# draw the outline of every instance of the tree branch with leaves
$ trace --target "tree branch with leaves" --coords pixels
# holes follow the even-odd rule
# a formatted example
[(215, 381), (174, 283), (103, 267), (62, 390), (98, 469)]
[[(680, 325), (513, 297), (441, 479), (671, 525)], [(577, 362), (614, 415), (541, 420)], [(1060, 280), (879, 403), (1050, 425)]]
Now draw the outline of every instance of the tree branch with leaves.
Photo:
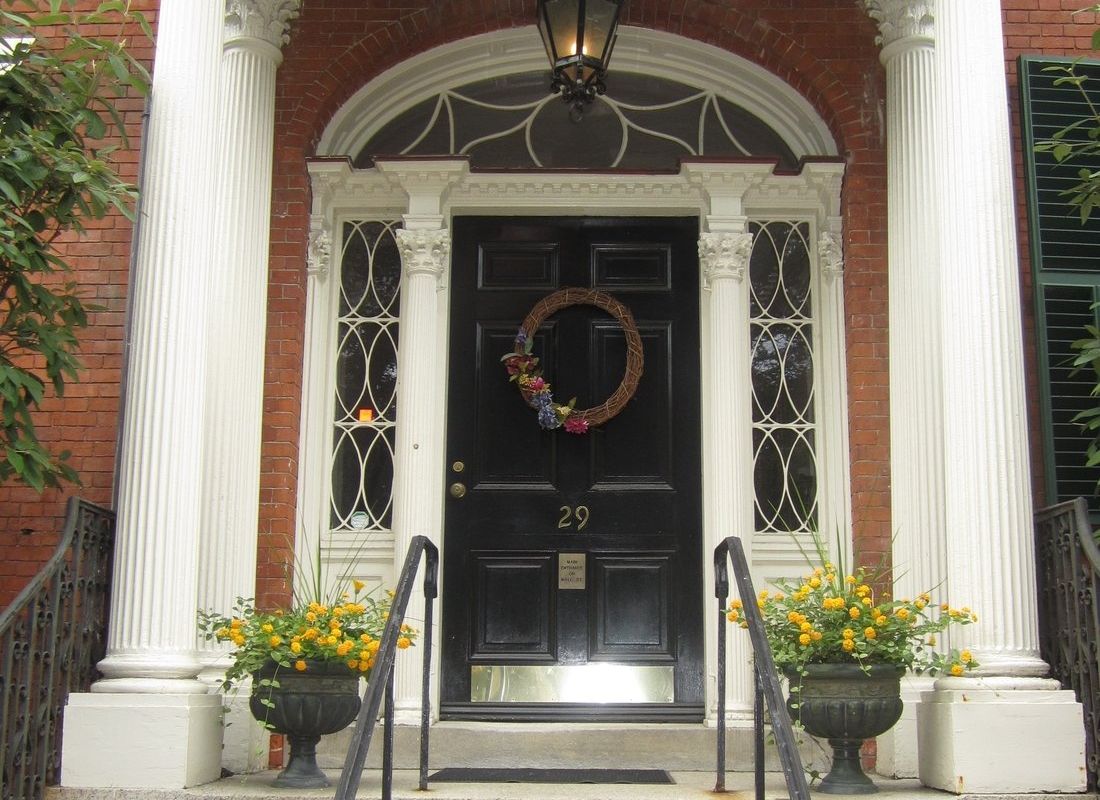
[[(75, 0), (0, 0), (0, 450), (0, 482), (15, 478), (38, 491), (79, 480), (67, 451), (53, 453), (39, 440), (33, 418), (50, 388), (59, 397), (80, 372), (78, 332), (87, 327), (90, 307), (73, 276), (74, 269), (61, 242), (80, 238), (88, 220), (99, 220), (117, 212), (132, 220), (136, 189), (119, 178), (110, 160), (113, 151), (127, 144), (125, 124), (118, 108), (120, 99), (147, 93), (149, 78), (146, 68), (128, 52), (124, 31), (137, 30), (151, 38), (149, 25), (125, 0), (106, 0), (91, 12), (77, 12)], [(113, 38), (87, 37), (83, 31), (113, 28), (120, 32)]]

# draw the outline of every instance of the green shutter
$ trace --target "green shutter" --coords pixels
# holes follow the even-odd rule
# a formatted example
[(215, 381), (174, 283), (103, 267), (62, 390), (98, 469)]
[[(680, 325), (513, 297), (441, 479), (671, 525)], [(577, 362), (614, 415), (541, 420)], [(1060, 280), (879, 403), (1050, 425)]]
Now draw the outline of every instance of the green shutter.
[[(1094, 513), (1100, 509), (1095, 491), (1100, 469), (1084, 467), (1086, 450), (1091, 437), (1071, 421), (1078, 412), (1098, 402), (1089, 395), (1095, 379), (1090, 370), (1071, 377), (1072, 342), (1085, 336), (1084, 325), (1098, 322), (1094, 303), (1100, 299), (1100, 210), (1094, 210), (1089, 220), (1082, 224), (1078, 210), (1067, 203), (1061, 192), (1076, 183), (1079, 168), (1100, 169), (1100, 161), (1057, 164), (1049, 153), (1034, 153), (1034, 143), (1049, 138), (1057, 131), (1092, 114), (1078, 87), (1054, 84), (1061, 74), (1042, 71), (1049, 65), (1072, 63), (1067, 59), (1021, 58), (1019, 62), (1024, 165), (1026, 170), (1030, 246), (1035, 292), (1039, 371), (1047, 500), (1053, 502), (1080, 496), (1088, 497)], [(1084, 86), (1096, 108), (1100, 109), (1100, 62), (1080, 60), (1075, 66), (1076, 73), (1089, 77)]]

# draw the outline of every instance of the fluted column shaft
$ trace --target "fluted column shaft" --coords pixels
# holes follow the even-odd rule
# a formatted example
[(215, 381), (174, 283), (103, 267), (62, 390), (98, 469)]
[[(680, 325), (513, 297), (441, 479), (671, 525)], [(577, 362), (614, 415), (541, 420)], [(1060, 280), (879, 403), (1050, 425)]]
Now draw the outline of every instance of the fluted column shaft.
[[(741, 539), (747, 558), (751, 559), (754, 501), (751, 482), (744, 477), (751, 474), (752, 434), (751, 398), (747, 391), (730, 391), (730, 386), (744, 386), (744, 380), (732, 379), (710, 379), (706, 385), (706, 407), (717, 412), (708, 415), (709, 431), (703, 443), (708, 514), (712, 521), (713, 537), (708, 537), (705, 553), (710, 553), (722, 538), (733, 535)], [(701, 234), (699, 245), (700, 261), (708, 323), (707, 376), (750, 376), (750, 349), (744, 346), (725, 346), (721, 343), (744, 342), (749, 334), (749, 288), (747, 269), (752, 247), (752, 235), (746, 231), (747, 219), (740, 217), (713, 224), (716, 229)], [(748, 720), (752, 718), (754, 691), (751, 669), (751, 647), (748, 637), (734, 626), (729, 626), (733, 632), (729, 647), (727, 686), (727, 716), (735, 720)]]
[[(227, 612), (238, 597), (254, 597), (263, 396), (273, 149), (275, 78), (288, 19), (297, 13), (299, 0), (231, 0), (227, 5), (221, 96), (224, 137), (218, 191), (221, 203), (215, 238), (219, 245), (218, 270), (207, 311), (209, 331), (200, 563), (199, 607)], [(199, 642), (203, 663), (213, 663), (226, 649), (212, 642)]]
[[(442, 548), (444, 473), (444, 393), (440, 392), (436, 367), (446, 339), (446, 280), (450, 267), (450, 232), (445, 226), (443, 203), (450, 186), (466, 169), (466, 161), (377, 162), (379, 170), (395, 179), (409, 195), (408, 212), (404, 216), (404, 229), (396, 232), (402, 263), (402, 272), (396, 401), (398, 410), (394, 462), (393, 521), (395, 575), (402, 567), (412, 536), (425, 535)], [(395, 703), (398, 721), (412, 723), (420, 720), (422, 660), (418, 657), (400, 657), (395, 666)], [(424, 617), (424, 601), (419, 579), (406, 615), (414, 623)]]
[(118, 522), (107, 657), (98, 666), (106, 677), (93, 688), (102, 692), (204, 692), (203, 685), (191, 679), (200, 668), (195, 656), (195, 617), (201, 496), (203, 403), (198, 399), (206, 372), (206, 326), (201, 318), (206, 307), (209, 276), (215, 257), (212, 239), (196, 232), (214, 230), (215, 158), (219, 148), (218, 79), (222, 45), (222, 0), (163, 0), (160, 6), (151, 110), (144, 147), (147, 159), (143, 185), (141, 232), (135, 262), (129, 362), (119, 469)]
[(984, 673), (1012, 676), (1044, 675), (1046, 668), (1038, 653), (1031, 499), (1018, 266), (1000, 2), (996, 0), (948, 0), (937, 4), (936, 78), (939, 184), (939, 272), (941, 277), (944, 410), (945, 504), (949, 602), (969, 605), (979, 614), (979, 624), (962, 629), (952, 642), (976, 650)]
[(945, 551), (943, 437), (943, 389), (941, 359), (941, 290), (938, 264), (934, 36), (931, 0), (867, 0), (869, 12), (879, 23), (887, 86), (887, 172), (888, 192), (890, 416), (892, 522), (895, 533), (893, 548), (896, 595), (910, 598), (942, 584), (946, 576)]

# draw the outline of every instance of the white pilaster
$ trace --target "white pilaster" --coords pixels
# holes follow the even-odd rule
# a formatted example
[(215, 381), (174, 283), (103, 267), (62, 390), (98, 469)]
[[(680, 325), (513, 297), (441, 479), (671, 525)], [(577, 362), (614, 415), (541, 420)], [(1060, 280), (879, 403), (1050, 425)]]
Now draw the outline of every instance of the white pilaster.
[[(887, 83), (886, 108), (888, 201), (891, 508), (895, 596), (909, 598), (943, 585), (947, 574), (944, 511), (943, 416), (941, 341), (942, 312), (937, 225), (934, 29), (932, 0), (865, 0), (868, 13), (878, 22)], [(905, 709), (898, 725), (879, 738), (878, 771), (897, 777), (916, 777), (918, 771), (916, 707), (921, 691), (931, 688), (931, 680), (912, 676), (906, 681)], [(941, 648), (950, 638), (942, 636)]]
[[(749, 332), (749, 262), (753, 242), (744, 208), (744, 194), (770, 173), (770, 165), (748, 170), (744, 165), (714, 164), (685, 164), (683, 170), (691, 182), (701, 188), (708, 203), (699, 245), (702, 285), (701, 304), (702, 362), (705, 366), (701, 388), (704, 413), (703, 468), (705, 607), (716, 614), (711, 556), (718, 543), (728, 536), (740, 537), (750, 564), (755, 515), (752, 476), (752, 406), (748, 377), (751, 373), (750, 352), (747, 343)], [(751, 725), (754, 695), (751, 646), (748, 637), (731, 625), (727, 665), (727, 719), (734, 724)], [(717, 643), (713, 623), (704, 627), (707, 670), (706, 703), (708, 721), (716, 721), (717, 700), (713, 673)]]
[[(199, 670), (195, 644), (201, 494), (203, 405), (201, 397), (207, 366), (205, 313), (211, 267), (216, 255), (209, 231), (214, 229), (218, 139), (218, 82), (223, 16), (222, 0), (163, 0), (160, 6), (150, 120), (144, 145), (148, 159), (143, 182), (142, 221), (135, 262), (130, 345), (119, 470), (118, 520), (107, 655), (98, 667), (105, 677), (92, 687), (99, 697), (74, 696), (66, 715), (64, 783), (69, 785), (152, 786), (179, 788), (217, 778), (220, 770), (219, 703), (195, 677)], [(107, 753), (128, 754), (117, 758), (95, 757)]]
[[(981, 662), (980, 678), (942, 678), (925, 694), (918, 712), (921, 781), (954, 792), (1078, 791), (1084, 788), (1082, 712), (1070, 693), (1056, 692), (1056, 683), (1041, 679), (1047, 669), (1038, 652), (1026, 403), (1024, 398), (1023, 343), (1000, 3), (996, 0), (940, 1), (936, 7), (937, 40), (934, 60), (937, 105), (939, 250), (942, 308), (941, 338), (944, 397), (944, 492), (948, 602), (973, 607), (980, 621), (952, 636), (952, 645), (969, 647)], [(986, 769), (994, 753), (1000, 769)], [(1007, 767), (1027, 763), (1027, 771)]]
[[(403, 230), (396, 231), (402, 263), (402, 273), (397, 390), (398, 419), (394, 460), (393, 520), (395, 576), (402, 567), (412, 536), (425, 535), (442, 548), (445, 392), (441, 391), (438, 370), (440, 355), (447, 352), (447, 276), (450, 266), (450, 231), (445, 227), (444, 204), (449, 190), (468, 170), (466, 160), (376, 161), (377, 169), (392, 179), (409, 195)], [(421, 705), (421, 659), (404, 656), (397, 661), (395, 677), (395, 704), (397, 721), (412, 724), (418, 722)], [(412, 619), (423, 619), (424, 605), (419, 579), (406, 616)]]
[[(238, 597), (254, 597), (263, 393), (273, 145), (275, 77), (289, 20), (298, 13), (299, 0), (227, 0), (221, 86), (222, 156), (218, 177), (219, 212), (215, 234), (220, 253), (208, 304), (208, 352), (200, 562), (199, 607), (228, 612)], [(223, 765), (235, 774), (266, 769), (266, 734), (247, 709), (248, 686), (229, 699)], [(216, 690), (228, 665), (226, 646), (200, 640), (200, 659), (205, 667), (202, 677)]]

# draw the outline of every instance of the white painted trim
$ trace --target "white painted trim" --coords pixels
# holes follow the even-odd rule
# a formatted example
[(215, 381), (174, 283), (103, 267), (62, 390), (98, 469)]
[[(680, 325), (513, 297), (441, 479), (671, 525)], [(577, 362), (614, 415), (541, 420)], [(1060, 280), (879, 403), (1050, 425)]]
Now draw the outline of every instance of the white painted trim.
[[(721, 192), (724, 188), (690, 176), (704, 174), (707, 165), (692, 161), (677, 175), (629, 175), (610, 173), (463, 173), (451, 186), (447, 200), (439, 210), (448, 226), (453, 215), (467, 213), (509, 215), (698, 215), (701, 219), (710, 208), (707, 192)], [(819, 504), (822, 522), (851, 531), (842, 277), (823, 278), (819, 255), (814, 247), (815, 337), (817, 363), (815, 392), (819, 403)], [(740, 199), (747, 219), (799, 219), (811, 222), (811, 245), (823, 229), (839, 233), (840, 189), (845, 167), (841, 162), (810, 162), (799, 175), (774, 175), (761, 170), (761, 164), (726, 164), (711, 173), (749, 184)], [(347, 161), (323, 160), (309, 164), (314, 192), (314, 216), (333, 220), (334, 255), (327, 291), (334, 292), (339, 279), (340, 232), (335, 226), (344, 219), (394, 218), (406, 212), (407, 194), (377, 169), (354, 170)], [(322, 469), (307, 468), (309, 448), (330, 448), (334, 380), (332, 359), (315, 355), (309, 364), (304, 394), (328, 414), (303, 424), (300, 513), (320, 503), (327, 513), (328, 459), (321, 461)], [(794, 540), (758, 536), (753, 562), (758, 581), (803, 572), (803, 557)], [(445, 471), (445, 398), (434, 402), (437, 474)], [(306, 333), (308, 353), (318, 354), (317, 336), (331, 336), (331, 319), (313, 318)], [(438, 296), (438, 352), (446, 352), (448, 298), (445, 286)], [(705, 499), (703, 541), (716, 540), (724, 523)], [(701, 363), (707, 363), (712, 346), (705, 336), (714, 326), (703, 307), (700, 317)], [(710, 701), (715, 643), (707, 624), (704, 668)], [(711, 415), (723, 411), (704, 403), (702, 433), (714, 430)], [(438, 709), (439, 662), (433, 668), (432, 701)], [(324, 431), (321, 442), (307, 442), (306, 433), (311, 424)], [(309, 308), (319, 309), (312, 295), (321, 283), (310, 283)], [(704, 609), (713, 608), (712, 591), (705, 591)], [(711, 570), (709, 553), (703, 553), (707, 575)], [(331, 293), (327, 299), (330, 317), (335, 311)], [(701, 396), (706, 398), (706, 375), (702, 375)], [(415, 163), (406, 163), (405, 169), (416, 171)], [(743, 479), (752, 482), (751, 469)]]
[[(620, 29), (608, 82), (616, 72), (650, 75), (712, 90), (765, 121), (788, 143), (796, 157), (838, 155), (838, 148), (827, 125), (808, 101), (785, 82), (758, 65), (722, 49), (673, 34), (647, 29), (625, 26)], [(326, 128), (317, 149), (318, 156), (355, 155), (382, 126), (401, 113), (443, 90), (454, 89), (486, 77), (547, 69), (546, 57), (535, 25), (479, 35), (447, 44), (410, 58), (367, 83), (336, 114)]]

